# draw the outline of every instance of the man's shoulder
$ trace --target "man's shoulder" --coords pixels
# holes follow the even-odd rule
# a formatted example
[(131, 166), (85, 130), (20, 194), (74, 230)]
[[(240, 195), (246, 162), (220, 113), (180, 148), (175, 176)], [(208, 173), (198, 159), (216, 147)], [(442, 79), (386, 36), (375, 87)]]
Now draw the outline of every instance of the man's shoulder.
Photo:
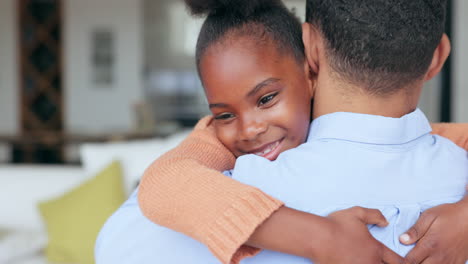
[(445, 148), (453, 152), (453, 154), (461, 155), (466, 154), (464, 155), (468, 155), (468, 154), (467, 150), (464, 149), (458, 145), (450, 139), (440, 135), (431, 135), (431, 136), (434, 140), (434, 145), (437, 147), (441, 148)]

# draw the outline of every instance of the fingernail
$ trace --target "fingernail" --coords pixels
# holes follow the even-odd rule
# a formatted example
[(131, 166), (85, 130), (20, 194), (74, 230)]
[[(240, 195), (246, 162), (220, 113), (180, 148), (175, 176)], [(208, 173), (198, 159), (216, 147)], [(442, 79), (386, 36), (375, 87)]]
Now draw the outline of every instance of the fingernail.
[(406, 233), (402, 235), (401, 234), (400, 239), (401, 241), (407, 243), (410, 241), (410, 236)]

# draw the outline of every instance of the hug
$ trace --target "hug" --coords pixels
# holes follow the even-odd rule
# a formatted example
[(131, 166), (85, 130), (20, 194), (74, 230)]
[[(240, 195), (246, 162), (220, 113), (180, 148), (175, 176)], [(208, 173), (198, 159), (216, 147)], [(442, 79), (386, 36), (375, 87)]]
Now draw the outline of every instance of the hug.
[(307, 0), (306, 22), (302, 25), (280, 0), (185, 0), (193, 15), (206, 15), (196, 46), (196, 65), (212, 115), (201, 119), (194, 130), (181, 144), (158, 159), (147, 169), (137, 190), (108, 220), (98, 237), (95, 254), (97, 263), (401, 263), (468, 263), (468, 200), (465, 196), (468, 177), (468, 139), (459, 135), (468, 134), (467, 124), (430, 124), (418, 104), (423, 85), (439, 73), (450, 53), (450, 41), (444, 33), (446, 0)]

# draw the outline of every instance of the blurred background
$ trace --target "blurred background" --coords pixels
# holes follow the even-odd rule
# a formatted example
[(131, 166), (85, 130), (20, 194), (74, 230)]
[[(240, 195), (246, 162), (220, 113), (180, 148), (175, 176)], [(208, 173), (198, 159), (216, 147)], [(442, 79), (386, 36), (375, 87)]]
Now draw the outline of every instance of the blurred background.
[[(195, 19), (187, 15), (182, 1), (172, 0), (142, 0), (136, 1), (114, 0), (0, 0), (0, 163), (80, 163), (77, 147), (84, 142), (140, 138), (169, 135), (184, 126), (192, 126), (199, 117), (207, 113), (205, 101), (194, 63), (194, 48), (202, 19)], [(452, 57), (443, 73), (424, 89), (421, 107), (434, 122), (443, 121), (468, 122), (468, 108), (465, 103), (468, 98), (466, 69), (468, 64), (468, 33), (464, 27), (468, 22), (463, 13), (468, 11), (468, 2), (461, 0), (453, 0), (450, 6), (447, 30), (451, 37), (453, 45)], [(305, 10), (303, 0), (287, 0), (287, 4), (303, 19)]]
[[(202, 20), (193, 18), (187, 14), (182, 0), (0, 0), (0, 264), (32, 263), (93, 263), (92, 253), (97, 233), (106, 219), (124, 200), (137, 185), (144, 170), (154, 159), (180, 142), (200, 117), (209, 112), (196, 71), (194, 59), (195, 44)], [(452, 54), (442, 73), (424, 88), (420, 106), (432, 122), (468, 122), (468, 16), (468, 0), (450, 0), (446, 30), (452, 41)], [(286, 0), (285, 3), (304, 21), (305, 0)]]

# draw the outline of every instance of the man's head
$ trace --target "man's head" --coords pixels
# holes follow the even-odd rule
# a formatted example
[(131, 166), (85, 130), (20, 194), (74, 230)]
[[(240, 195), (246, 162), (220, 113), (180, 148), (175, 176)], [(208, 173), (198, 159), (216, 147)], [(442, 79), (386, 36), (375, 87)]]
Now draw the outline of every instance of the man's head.
[(428, 78), (427, 74), (433, 61), (434, 53), (443, 36), (445, 21), (446, 0), (307, 0), (306, 21), (319, 32), (324, 41), (324, 49), (329, 66), (338, 77), (349, 83), (363, 88), (372, 95), (390, 95), (415, 82)]

